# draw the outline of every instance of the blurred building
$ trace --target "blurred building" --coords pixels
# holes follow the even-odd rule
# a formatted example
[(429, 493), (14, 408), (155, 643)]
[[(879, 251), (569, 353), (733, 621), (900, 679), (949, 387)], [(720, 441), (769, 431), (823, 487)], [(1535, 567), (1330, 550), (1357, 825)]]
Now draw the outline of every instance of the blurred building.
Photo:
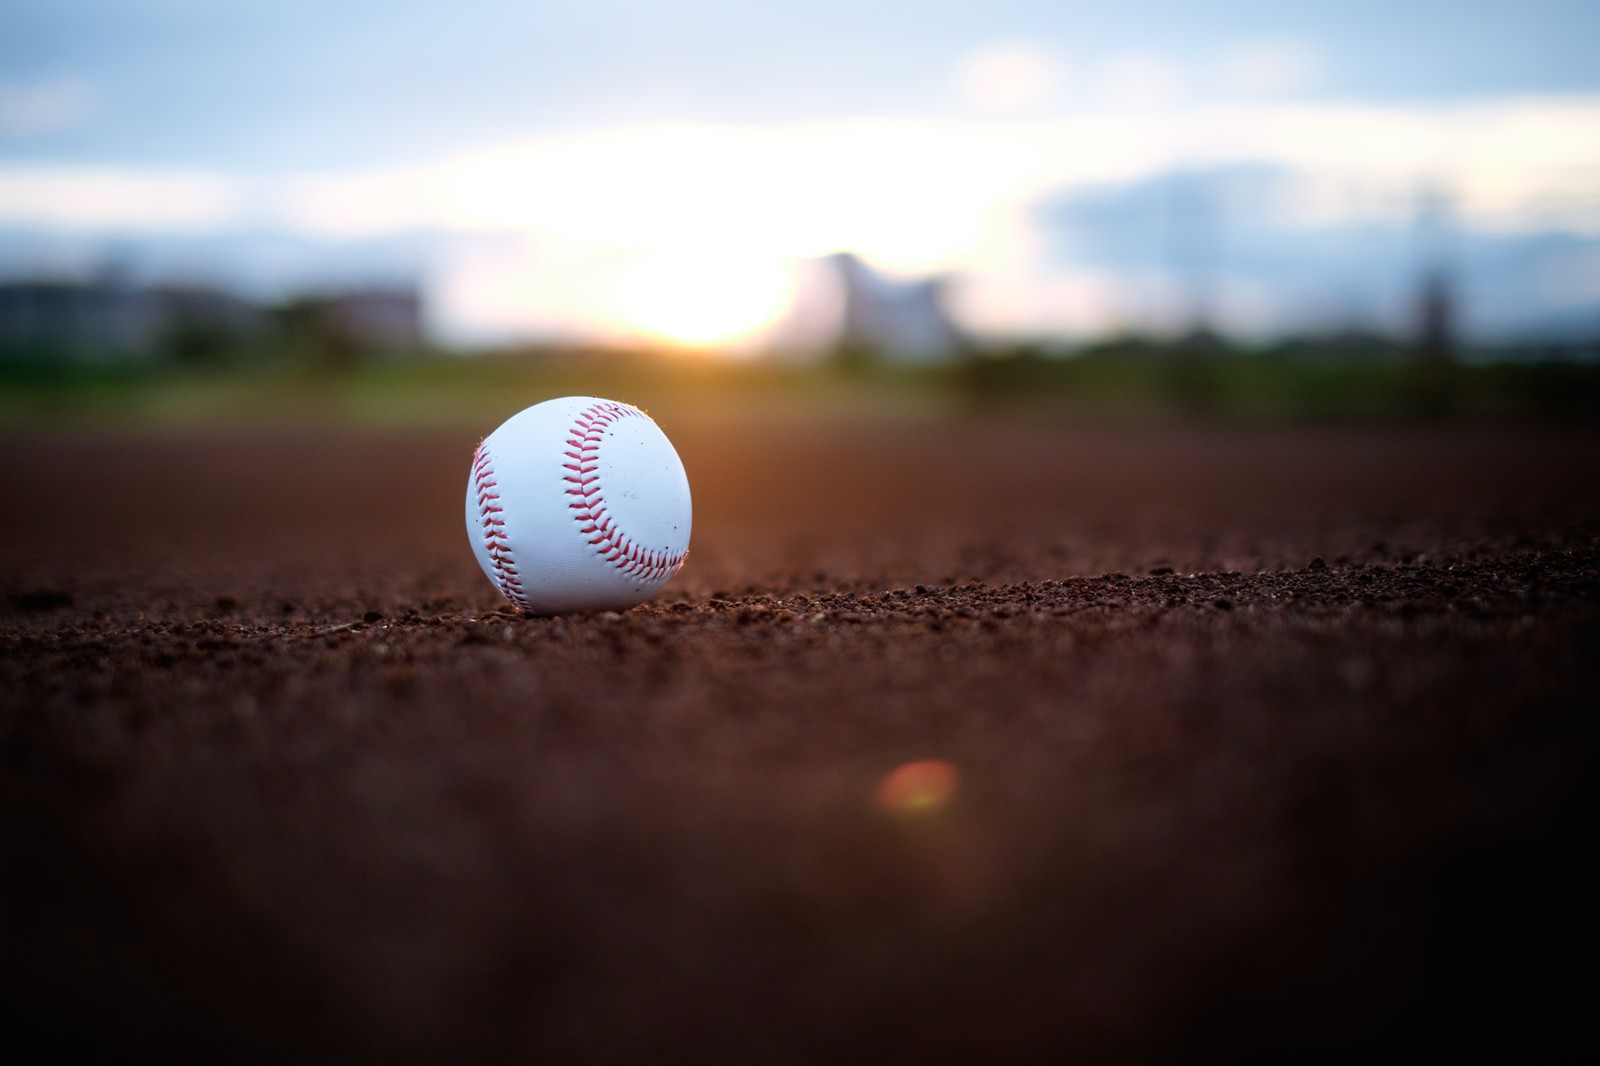
[(413, 351), (423, 345), (422, 302), (419, 294), (415, 288), (388, 287), (357, 290), (334, 294), (325, 298), (327, 311), (344, 331), (365, 348), (393, 352)]
[(53, 359), (92, 358), (151, 358), (155, 353), (163, 319), (161, 299), (151, 291), (129, 287), (112, 275), (90, 282), (37, 280), (0, 284), (0, 352), (7, 356)]
[(421, 298), (413, 289), (378, 288), (297, 296), (273, 308), (276, 337), (283, 358), (310, 368), (327, 371), (347, 370), (374, 357), (389, 358), (416, 353), (424, 344)]
[(212, 358), (260, 332), (264, 322), (263, 311), (252, 303), (227, 292), (204, 286), (133, 286), (116, 272), (107, 272), (90, 281), (23, 281), (0, 284), (0, 356), (48, 361), (152, 361), (169, 358), (184, 360)]
[[(224, 290), (198, 285), (135, 286), (113, 271), (87, 281), (20, 281), (0, 283), (0, 358), (63, 362), (81, 361), (200, 362), (218, 360), (274, 338), (274, 329), (286, 316)], [(286, 306), (310, 306), (354, 355), (365, 352), (412, 352), (423, 346), (422, 301), (415, 288), (376, 288), (292, 300)]]
[(841, 353), (906, 362), (932, 362), (952, 359), (967, 349), (967, 340), (953, 322), (945, 308), (947, 279), (940, 277), (903, 281), (888, 278), (869, 267), (858, 256), (848, 252), (831, 255), (826, 261), (835, 273), (841, 293), (841, 311), (835, 350)]

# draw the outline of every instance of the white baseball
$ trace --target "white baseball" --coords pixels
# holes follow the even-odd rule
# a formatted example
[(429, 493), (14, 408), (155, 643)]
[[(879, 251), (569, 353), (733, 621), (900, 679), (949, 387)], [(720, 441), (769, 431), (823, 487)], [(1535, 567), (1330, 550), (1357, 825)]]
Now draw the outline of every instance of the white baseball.
[(683, 566), (691, 529), (691, 497), (685, 469), (673, 446), (653, 420), (635, 406), (591, 397), (566, 397), (535, 404), (510, 418), (478, 445), (468, 480), (465, 515), (471, 547), (482, 569), (507, 600), (526, 612), (539, 614), (626, 609), (651, 597)]

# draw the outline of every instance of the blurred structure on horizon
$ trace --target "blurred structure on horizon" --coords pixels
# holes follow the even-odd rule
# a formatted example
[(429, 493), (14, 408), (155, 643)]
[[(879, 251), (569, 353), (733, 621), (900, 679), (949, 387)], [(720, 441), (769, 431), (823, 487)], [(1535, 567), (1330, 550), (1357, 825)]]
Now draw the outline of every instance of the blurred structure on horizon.
[(218, 363), (233, 360), (247, 351), (290, 347), (309, 349), (312, 361), (352, 361), (363, 356), (413, 353), (425, 347), (421, 296), (416, 289), (372, 288), (292, 297), (277, 304), (259, 303), (214, 286), (136, 285), (117, 269), (108, 269), (87, 280), (37, 280), (0, 283), (0, 358), (50, 363), (137, 362)]
[[(830, 5), (771, 2), (754, 15), (727, 0), (579, 4), (495, 5), (468, 17), (458, 5), (420, 0), (399, 20), (366, 0), (330, 10), (294, 0), (230, 5), (201, 19), (185, 4), (137, 5), (110, 18), (73, 0), (17, 0), (0, 47), (0, 281), (15, 282), (12, 334), (44, 321), (74, 343), (149, 352), (177, 318), (197, 353), (250, 315), (225, 299), (261, 306), (296, 292), (333, 293), (422, 278), (426, 337), (458, 351), (536, 345), (648, 345), (745, 357), (855, 347), (906, 360), (952, 358), (963, 346), (1076, 348), (1115, 336), (1210, 337), (1254, 347), (1293, 337), (1368, 334), (1415, 340), (1419, 274), (1448, 295), (1448, 345), (1461, 353), (1510, 343), (1579, 351), (1600, 333), (1600, 74), (1585, 43), (1600, 32), (1600, 7), (1575, 0), (1529, 0), (1521, 5), (1352, 3), (1284, 9), (1265, 0), (1132, 0), (1092, 12), (1043, 0), (924, 10), (897, 0), (858, 0), (843, 21)], [(149, 294), (26, 289), (36, 278), (90, 278), (109, 253), (138, 261), (140, 289), (194, 288), (185, 308)], [(323, 336), (369, 335), (376, 346), (410, 346), (409, 308), (368, 303), (321, 314)], [(1449, 189), (1446, 261), (1421, 264), (1418, 187)], [(844, 251), (842, 301), (810, 290), (812, 267)]]
[(209, 346), (231, 346), (262, 329), (264, 317), (260, 309), (237, 297), (217, 289), (198, 286), (135, 286), (114, 269), (86, 281), (26, 281), (0, 284), (0, 356), (32, 358), (55, 361), (131, 360), (142, 361), (202, 355)]
[(1457, 300), (1452, 228), (1453, 209), (1450, 196), (1443, 188), (1434, 187), (1422, 190), (1418, 195), (1415, 224), (1418, 284), (1415, 346), (1417, 362), (1425, 369), (1447, 365), (1456, 359), (1457, 327)]
[(839, 283), (841, 298), (838, 329), (827, 348), (835, 355), (850, 358), (916, 362), (941, 362), (955, 358), (972, 347), (946, 311), (946, 288), (950, 280), (942, 276), (897, 282), (873, 270), (852, 252), (840, 252), (826, 259)]

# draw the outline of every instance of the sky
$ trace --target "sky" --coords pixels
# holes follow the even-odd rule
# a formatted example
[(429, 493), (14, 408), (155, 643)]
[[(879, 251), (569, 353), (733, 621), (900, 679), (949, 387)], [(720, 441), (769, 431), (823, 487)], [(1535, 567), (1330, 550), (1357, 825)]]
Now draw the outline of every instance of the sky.
[(0, 274), (81, 273), (112, 257), (160, 279), (211, 277), (255, 291), (414, 279), (426, 288), (432, 324), (445, 341), (471, 343), (541, 336), (652, 337), (690, 344), (756, 343), (816, 276), (808, 260), (848, 248), (891, 275), (951, 274), (954, 310), (969, 329), (996, 335), (1086, 335), (1128, 328), (1180, 328), (1197, 301), (1234, 332), (1264, 334), (1352, 319), (1401, 329), (1419, 260), (1447, 260), (1460, 281), (1468, 326), (1489, 335), (1600, 318), (1600, 5), (1588, 0), (1524, 2), (1041, 2), (630, 0), (516, 4), (10, 0), (0, 18)]

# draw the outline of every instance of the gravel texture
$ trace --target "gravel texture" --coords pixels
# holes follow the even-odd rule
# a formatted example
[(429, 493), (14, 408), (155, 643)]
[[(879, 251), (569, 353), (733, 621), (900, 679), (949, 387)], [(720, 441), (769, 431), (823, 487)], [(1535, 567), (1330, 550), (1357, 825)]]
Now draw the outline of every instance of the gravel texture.
[(1539, 1059), (1582, 1037), (1595, 947), (1592, 817), (1600, 672), (1600, 433), (1579, 429), (1062, 429), (1004, 422), (830, 423), (663, 422), (683, 452), (697, 500), (690, 565), (656, 601), (622, 614), (527, 619), (500, 605), (468, 553), (459, 505), (475, 437), (341, 432), (67, 436), (0, 441), (8, 516), (0, 540), (0, 997), (21, 1046), (109, 1059), (358, 1062), (992, 1062), (1393, 1057), (1488, 1051)]

